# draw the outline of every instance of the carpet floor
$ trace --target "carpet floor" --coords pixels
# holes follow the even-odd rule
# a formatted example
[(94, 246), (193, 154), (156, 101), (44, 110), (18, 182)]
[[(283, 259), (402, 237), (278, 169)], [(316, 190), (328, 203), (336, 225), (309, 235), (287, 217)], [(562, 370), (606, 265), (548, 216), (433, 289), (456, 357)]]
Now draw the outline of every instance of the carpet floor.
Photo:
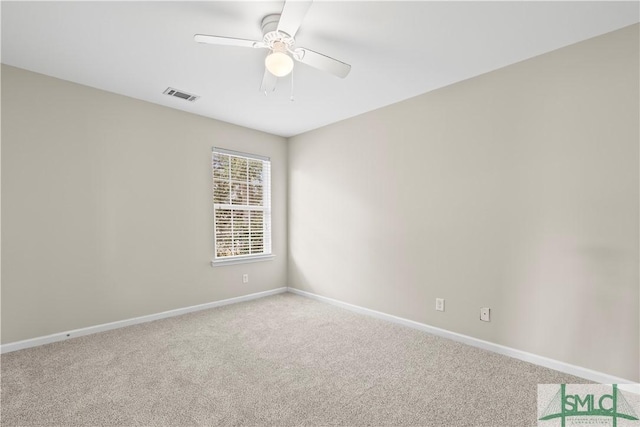
[(287, 293), (179, 316), (1, 355), (1, 426), (190, 426), (194, 425), (341, 426), (536, 426), (538, 383), (587, 383), (582, 379), (356, 313)]

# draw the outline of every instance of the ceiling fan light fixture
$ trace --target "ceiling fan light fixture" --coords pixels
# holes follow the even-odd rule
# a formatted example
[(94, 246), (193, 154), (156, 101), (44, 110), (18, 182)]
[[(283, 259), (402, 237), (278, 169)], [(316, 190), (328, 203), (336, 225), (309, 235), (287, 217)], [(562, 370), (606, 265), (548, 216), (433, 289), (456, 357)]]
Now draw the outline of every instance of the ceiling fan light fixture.
[(289, 74), (293, 70), (294, 64), (293, 59), (286, 52), (286, 48), (283, 43), (277, 41), (274, 45), (273, 52), (268, 55), (265, 59), (265, 66), (269, 72), (278, 77), (283, 77)]
[(250, 40), (231, 37), (202, 34), (194, 34), (195, 42), (217, 45), (267, 49), (270, 50), (264, 60), (265, 68), (259, 91), (265, 93), (274, 91), (279, 77), (284, 77), (292, 73), (295, 61), (303, 63), (309, 66), (344, 79), (350, 73), (351, 65), (303, 47), (296, 47), (295, 37), (306, 14), (314, 0), (285, 0), (281, 13), (273, 13), (264, 17), (261, 24), (262, 34), (262, 40)]

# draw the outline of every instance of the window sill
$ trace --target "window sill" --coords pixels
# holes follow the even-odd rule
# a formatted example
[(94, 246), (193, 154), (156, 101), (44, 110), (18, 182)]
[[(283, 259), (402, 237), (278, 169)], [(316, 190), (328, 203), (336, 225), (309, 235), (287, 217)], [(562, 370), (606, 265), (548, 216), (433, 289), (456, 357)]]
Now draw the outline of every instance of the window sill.
[(227, 259), (220, 259), (211, 261), (211, 267), (217, 267), (229, 265), (249, 263), (273, 260), (276, 256), (272, 254), (267, 255), (261, 255), (255, 256), (239, 257)]

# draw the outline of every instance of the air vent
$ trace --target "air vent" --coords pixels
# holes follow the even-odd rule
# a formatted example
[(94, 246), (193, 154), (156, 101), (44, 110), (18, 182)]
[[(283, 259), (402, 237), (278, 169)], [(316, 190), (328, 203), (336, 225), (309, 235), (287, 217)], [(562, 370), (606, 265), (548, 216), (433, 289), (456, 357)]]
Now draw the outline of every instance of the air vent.
[(199, 97), (199, 96), (191, 94), (169, 87), (162, 93), (164, 94), (182, 99), (192, 102), (196, 101)]

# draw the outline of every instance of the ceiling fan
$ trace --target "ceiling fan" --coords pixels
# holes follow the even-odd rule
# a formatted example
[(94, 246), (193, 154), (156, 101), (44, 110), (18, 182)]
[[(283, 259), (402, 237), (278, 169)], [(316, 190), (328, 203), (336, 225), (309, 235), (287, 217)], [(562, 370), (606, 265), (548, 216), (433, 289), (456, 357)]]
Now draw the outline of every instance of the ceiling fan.
[(260, 90), (266, 93), (274, 91), (277, 83), (277, 78), (286, 76), (293, 70), (294, 60), (343, 78), (347, 76), (351, 69), (350, 65), (330, 57), (303, 47), (295, 47), (295, 36), (313, 0), (290, 0), (285, 2), (281, 13), (268, 15), (264, 17), (261, 24), (263, 39), (259, 41), (212, 35), (197, 34), (193, 37), (196, 42), (209, 44), (269, 49), (270, 53), (265, 57), (265, 70)]

